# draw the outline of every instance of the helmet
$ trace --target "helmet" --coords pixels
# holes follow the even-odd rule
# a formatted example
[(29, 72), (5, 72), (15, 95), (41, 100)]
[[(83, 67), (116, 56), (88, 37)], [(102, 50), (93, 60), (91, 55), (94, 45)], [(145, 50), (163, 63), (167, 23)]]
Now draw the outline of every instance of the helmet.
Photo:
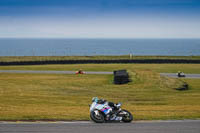
[(92, 100), (92, 102), (98, 102), (99, 98), (98, 100), (98, 97), (93, 97)]

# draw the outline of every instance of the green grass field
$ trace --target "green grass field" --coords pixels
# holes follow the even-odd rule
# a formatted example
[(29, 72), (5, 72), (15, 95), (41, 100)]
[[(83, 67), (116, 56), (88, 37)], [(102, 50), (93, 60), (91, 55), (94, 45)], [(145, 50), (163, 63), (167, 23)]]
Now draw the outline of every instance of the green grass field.
[[(76, 70), (81, 69), (89, 71), (111, 71), (121, 69), (127, 69), (129, 72), (133, 81), (125, 85), (113, 85), (113, 75), (76, 75), (54, 74), (14, 74), (0, 73), (0, 120), (89, 120), (89, 109), (88, 105), (91, 101), (91, 98), (95, 96), (116, 102), (122, 102), (124, 108), (131, 111), (135, 117), (136, 120), (185, 119), (196, 119), (200, 118), (200, 79), (177, 79), (165, 77), (161, 77), (158, 72), (176, 72), (180, 70), (186, 73), (200, 73), (200, 64), (81, 64), (77, 65), (52, 65), (18, 66), (0, 66), (0, 70)], [(188, 83), (190, 87), (188, 91), (178, 91), (173, 89), (183, 84), (183, 81)]]
[(200, 56), (134, 56), (134, 55), (130, 57), (130, 55), (111, 56), (103, 56), (99, 55), (101, 56), (1, 56), (0, 58), (0, 62), (4, 62), (21, 61), (40, 61), (57, 60), (111, 60), (126, 59), (179, 59), (196, 60), (200, 60)]

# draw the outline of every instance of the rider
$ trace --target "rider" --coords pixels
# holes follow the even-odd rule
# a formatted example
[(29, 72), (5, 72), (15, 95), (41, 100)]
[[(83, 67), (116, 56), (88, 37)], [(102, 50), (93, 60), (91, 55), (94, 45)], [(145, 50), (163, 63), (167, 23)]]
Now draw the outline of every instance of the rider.
[(114, 110), (115, 111), (119, 109), (119, 108), (116, 103), (115, 105), (113, 102), (109, 102), (109, 101), (102, 99), (97, 98), (99, 97), (93, 97), (92, 100), (92, 102), (95, 102), (99, 104), (103, 104), (107, 102), (108, 106), (109, 106), (113, 109), (112, 110), (110, 113), (112, 114)]

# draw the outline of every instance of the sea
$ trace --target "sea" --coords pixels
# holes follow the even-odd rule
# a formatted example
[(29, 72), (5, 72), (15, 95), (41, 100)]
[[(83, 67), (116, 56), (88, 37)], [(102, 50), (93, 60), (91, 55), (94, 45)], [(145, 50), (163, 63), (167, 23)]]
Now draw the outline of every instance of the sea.
[(200, 56), (200, 39), (44, 39), (24, 39), (20, 38), (16, 39), (12, 38), (0, 38), (0, 56), (84, 56), (107, 55), (126, 55), (130, 54), (135, 55), (151, 55), (172, 56)]

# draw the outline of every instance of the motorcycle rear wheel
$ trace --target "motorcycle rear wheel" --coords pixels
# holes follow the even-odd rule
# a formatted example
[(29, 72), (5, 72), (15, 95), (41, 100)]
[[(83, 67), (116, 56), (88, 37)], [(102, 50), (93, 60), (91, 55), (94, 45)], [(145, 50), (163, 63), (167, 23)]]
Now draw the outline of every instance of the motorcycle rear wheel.
[(122, 121), (126, 123), (130, 123), (133, 119), (133, 115), (128, 111), (126, 110), (122, 110), (122, 112), (126, 112), (126, 115), (123, 116)]
[(90, 114), (90, 117), (94, 122), (99, 123), (104, 123), (105, 121), (105, 120), (103, 115), (100, 111), (98, 117), (93, 110)]

